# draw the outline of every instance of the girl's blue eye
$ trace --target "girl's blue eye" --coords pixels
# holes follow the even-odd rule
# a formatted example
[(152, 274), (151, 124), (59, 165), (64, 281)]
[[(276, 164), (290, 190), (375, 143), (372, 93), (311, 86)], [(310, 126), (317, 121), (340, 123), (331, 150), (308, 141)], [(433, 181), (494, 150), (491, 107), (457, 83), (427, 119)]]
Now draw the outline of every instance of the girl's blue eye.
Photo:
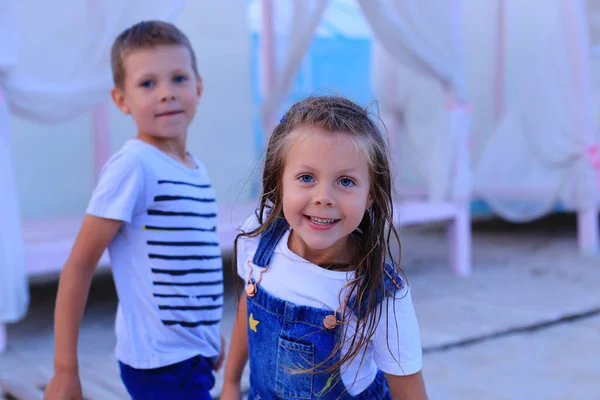
[(174, 76), (174, 81), (178, 83), (182, 83), (186, 81), (187, 81), (187, 77), (183, 75), (179, 75), (175, 77)]
[(146, 80), (140, 83), (140, 85), (141, 87), (150, 88), (154, 86), (154, 82), (150, 80)]
[(355, 184), (353, 180), (349, 178), (343, 178), (339, 181), (342, 186), (347, 187), (353, 186)]
[(311, 183), (313, 179), (312, 176), (308, 175), (304, 174), (306, 175), (302, 175), (298, 178), (304, 183)]

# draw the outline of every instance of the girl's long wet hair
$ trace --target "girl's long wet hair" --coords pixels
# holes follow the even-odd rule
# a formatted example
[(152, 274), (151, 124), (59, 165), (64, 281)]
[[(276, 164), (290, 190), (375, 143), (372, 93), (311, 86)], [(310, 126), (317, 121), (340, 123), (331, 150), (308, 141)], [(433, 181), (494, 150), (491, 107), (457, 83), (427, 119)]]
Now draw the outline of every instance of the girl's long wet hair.
[[(237, 241), (242, 237), (257, 237), (278, 219), (283, 218), (282, 181), (286, 155), (290, 146), (296, 138), (292, 133), (299, 127), (314, 127), (329, 133), (334, 137), (348, 137), (363, 151), (369, 160), (370, 180), (370, 197), (372, 204), (365, 213), (358, 229), (361, 233), (356, 241), (357, 249), (351, 264), (355, 276), (347, 285), (344, 296), (340, 295), (340, 304), (346, 304), (349, 298), (355, 297), (356, 303), (366, 305), (352, 310), (343, 309), (342, 321), (349, 319), (352, 311), (357, 322), (356, 333), (351, 335), (340, 334), (336, 347), (330, 356), (321, 364), (298, 373), (332, 373), (361, 353), (374, 334), (386, 306), (381, 298), (389, 298), (391, 294), (384, 281), (386, 273), (384, 267), (387, 261), (395, 267), (398, 274), (403, 274), (399, 266), (401, 251), (399, 235), (393, 225), (392, 170), (387, 143), (368, 110), (343, 97), (333, 96), (312, 96), (296, 103), (290, 108), (273, 131), (267, 147), (262, 178), (262, 192), (256, 215), (260, 224), (256, 229), (240, 233), (235, 239), (233, 261), (237, 260)], [(348, 346), (346, 352), (335, 362), (335, 358), (344, 343)], [(391, 254), (395, 246), (398, 253)]]

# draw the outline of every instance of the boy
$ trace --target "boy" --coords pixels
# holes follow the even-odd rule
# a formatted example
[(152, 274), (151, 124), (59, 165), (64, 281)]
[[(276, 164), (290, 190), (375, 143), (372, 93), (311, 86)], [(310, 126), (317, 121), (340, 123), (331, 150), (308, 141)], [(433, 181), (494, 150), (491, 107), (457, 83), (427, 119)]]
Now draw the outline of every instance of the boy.
[(215, 196), (203, 165), (185, 150), (188, 128), (193, 119), (202, 91), (202, 81), (197, 71), (196, 59), (188, 38), (172, 24), (158, 21), (137, 23), (119, 35), (113, 45), (111, 55), (112, 72), (115, 86), (111, 93), (114, 103), (123, 113), (132, 115), (138, 130), (136, 138), (129, 141), (106, 164), (93, 194), (78, 236), (60, 277), (55, 316), (55, 373), (46, 390), (45, 399), (82, 399), (82, 393), (78, 374), (77, 337), (92, 277), (101, 254), (108, 247), (119, 303), (116, 320), (116, 353), (123, 381), (132, 399), (210, 399), (209, 391), (215, 383), (212, 369), (218, 369), (223, 361), (220, 327), (223, 300), (222, 261), (216, 231), (216, 211)]

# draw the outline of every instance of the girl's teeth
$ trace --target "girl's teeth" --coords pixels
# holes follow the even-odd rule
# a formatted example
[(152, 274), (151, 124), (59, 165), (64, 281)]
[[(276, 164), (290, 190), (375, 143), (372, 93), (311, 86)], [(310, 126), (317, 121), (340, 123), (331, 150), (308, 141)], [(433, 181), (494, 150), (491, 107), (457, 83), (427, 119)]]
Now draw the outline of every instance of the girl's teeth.
[(320, 219), (312, 217), (309, 217), (312, 222), (318, 224), (326, 225), (331, 224), (335, 222), (335, 220), (328, 220)]

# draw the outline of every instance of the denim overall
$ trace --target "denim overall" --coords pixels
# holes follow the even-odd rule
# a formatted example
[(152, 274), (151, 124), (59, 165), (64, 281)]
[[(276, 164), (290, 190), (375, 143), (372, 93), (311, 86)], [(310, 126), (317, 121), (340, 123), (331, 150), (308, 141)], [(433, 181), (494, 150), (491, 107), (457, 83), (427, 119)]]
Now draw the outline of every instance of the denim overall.
[[(339, 399), (382, 400), (391, 399), (383, 372), (379, 371), (373, 383), (359, 395), (353, 396), (348, 393), (342, 381), (340, 370), (329, 373), (293, 373), (313, 367), (327, 359), (335, 347), (341, 330), (339, 325), (332, 329), (326, 329), (324, 325), (325, 317), (333, 314), (332, 310), (297, 305), (273, 296), (259, 286), (255, 295), (247, 298), (249, 352), (250, 368), (250, 385), (248, 400), (260, 400), (283, 399), (287, 400), (310, 399)], [(280, 239), (289, 227), (286, 221), (282, 219), (274, 224), (262, 234), (252, 263), (261, 268), (266, 267)], [(393, 290), (402, 286), (402, 282), (391, 266), (386, 265), (387, 272), (394, 278), (395, 283), (386, 275), (386, 286)], [(324, 365), (323, 370), (340, 360), (339, 350), (336, 355)], [(350, 299), (347, 306), (356, 311), (354, 299)], [(337, 312), (337, 319), (341, 320), (341, 313)]]

